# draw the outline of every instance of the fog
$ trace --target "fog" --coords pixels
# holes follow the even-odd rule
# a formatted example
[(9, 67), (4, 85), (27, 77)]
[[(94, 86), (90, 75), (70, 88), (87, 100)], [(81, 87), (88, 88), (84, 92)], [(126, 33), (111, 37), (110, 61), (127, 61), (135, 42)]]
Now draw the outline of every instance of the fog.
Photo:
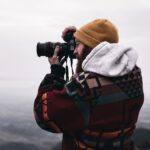
[(144, 82), (150, 82), (149, 75), (150, 77), (150, 72), (148, 68), (149, 62), (150, 50), (149, 52), (150, 47), (149, 43), (150, 39), (150, 32), (149, 28), (150, 24), (149, 16), (150, 12), (150, 2), (146, 0), (121, 0), (123, 1), (115, 0), (111, 1), (107, 0), (104, 1), (100, 0), (95, 0), (94, 2), (89, 0), (84, 1), (80, 0), (72, 1), (74, 0), (57, 0), (53, 1), (45, 0), (44, 2), (41, 0), (0, 0), (0, 53), (1, 51), (0, 60), (0, 69), (1, 67), (0, 79), (4, 80), (11, 79), (21, 80), (23, 79), (28, 80), (41, 79), (45, 73), (49, 72), (49, 65), (46, 58), (38, 58), (36, 54), (36, 45), (38, 41), (42, 42), (51, 41), (55, 42), (57, 41), (64, 42), (61, 38), (61, 34), (65, 27), (72, 25), (74, 25), (78, 28), (94, 19), (99, 18), (106, 18), (113, 22), (117, 27), (119, 31), (120, 39), (120, 43), (125, 45), (127, 44), (135, 48), (138, 52), (139, 56), (137, 64), (142, 68), (144, 78)]

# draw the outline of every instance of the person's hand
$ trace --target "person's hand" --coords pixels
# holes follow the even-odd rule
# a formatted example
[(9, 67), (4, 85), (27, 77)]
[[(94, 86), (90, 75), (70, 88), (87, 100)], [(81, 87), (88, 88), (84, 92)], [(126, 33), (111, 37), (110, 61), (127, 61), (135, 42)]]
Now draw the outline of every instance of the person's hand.
[(58, 54), (60, 50), (60, 47), (57, 45), (55, 48), (53, 56), (48, 58), (48, 60), (51, 65), (54, 64), (59, 64), (59, 58)]
[(76, 31), (78, 29), (74, 26), (70, 26), (66, 28), (65, 28), (63, 32), (62, 33), (62, 38), (64, 39), (65, 36), (68, 31)]

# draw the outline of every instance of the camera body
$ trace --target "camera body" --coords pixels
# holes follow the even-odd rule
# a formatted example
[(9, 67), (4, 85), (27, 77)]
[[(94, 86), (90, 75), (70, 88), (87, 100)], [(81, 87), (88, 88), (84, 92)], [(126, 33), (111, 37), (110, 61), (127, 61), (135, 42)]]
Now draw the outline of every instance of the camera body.
[(40, 41), (37, 45), (37, 54), (40, 58), (40, 56), (52, 57), (54, 53), (54, 50), (57, 45), (59, 45), (60, 49), (60, 51), (58, 55), (60, 59), (64, 56), (69, 57), (72, 59), (76, 57), (74, 55), (73, 53), (76, 46), (75, 39), (73, 35), (75, 31), (73, 30), (74, 31), (70, 30), (72, 31), (68, 31), (63, 39), (64, 39), (65, 43), (56, 42), (52, 42), (40, 43)]

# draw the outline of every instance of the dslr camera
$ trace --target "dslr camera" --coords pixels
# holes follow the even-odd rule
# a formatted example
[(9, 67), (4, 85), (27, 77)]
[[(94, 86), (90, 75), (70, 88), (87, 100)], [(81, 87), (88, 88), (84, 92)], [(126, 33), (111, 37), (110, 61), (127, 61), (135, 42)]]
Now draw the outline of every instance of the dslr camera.
[(76, 46), (75, 39), (73, 35), (75, 31), (73, 30), (74, 31), (70, 30), (72, 31), (68, 31), (63, 39), (64, 39), (65, 43), (56, 42), (52, 42), (40, 43), (40, 42), (38, 43), (36, 48), (37, 50), (37, 54), (39, 57), (42, 56), (51, 57), (53, 56), (55, 47), (58, 45), (60, 48), (61, 49), (58, 55), (60, 59), (65, 56), (66, 57), (71, 57), (69, 58), (73, 59), (76, 57), (73, 54), (74, 50)]

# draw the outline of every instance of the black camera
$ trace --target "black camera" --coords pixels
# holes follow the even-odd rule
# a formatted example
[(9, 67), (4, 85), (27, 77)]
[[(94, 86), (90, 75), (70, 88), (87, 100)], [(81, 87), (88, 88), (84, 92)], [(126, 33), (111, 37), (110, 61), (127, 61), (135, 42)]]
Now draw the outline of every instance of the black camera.
[(66, 43), (54, 42), (38, 43), (37, 46), (37, 54), (40, 58), (40, 56), (52, 57), (54, 53), (54, 50), (57, 45), (59, 45), (61, 50), (60, 51), (58, 55), (60, 60), (63, 56), (68, 57), (72, 58), (71, 59), (75, 58), (74, 54), (73, 53), (76, 45), (74, 36), (73, 35), (75, 31), (73, 30), (74, 31), (70, 30), (72, 31), (68, 31), (65, 36), (64, 38), (63, 38)]

